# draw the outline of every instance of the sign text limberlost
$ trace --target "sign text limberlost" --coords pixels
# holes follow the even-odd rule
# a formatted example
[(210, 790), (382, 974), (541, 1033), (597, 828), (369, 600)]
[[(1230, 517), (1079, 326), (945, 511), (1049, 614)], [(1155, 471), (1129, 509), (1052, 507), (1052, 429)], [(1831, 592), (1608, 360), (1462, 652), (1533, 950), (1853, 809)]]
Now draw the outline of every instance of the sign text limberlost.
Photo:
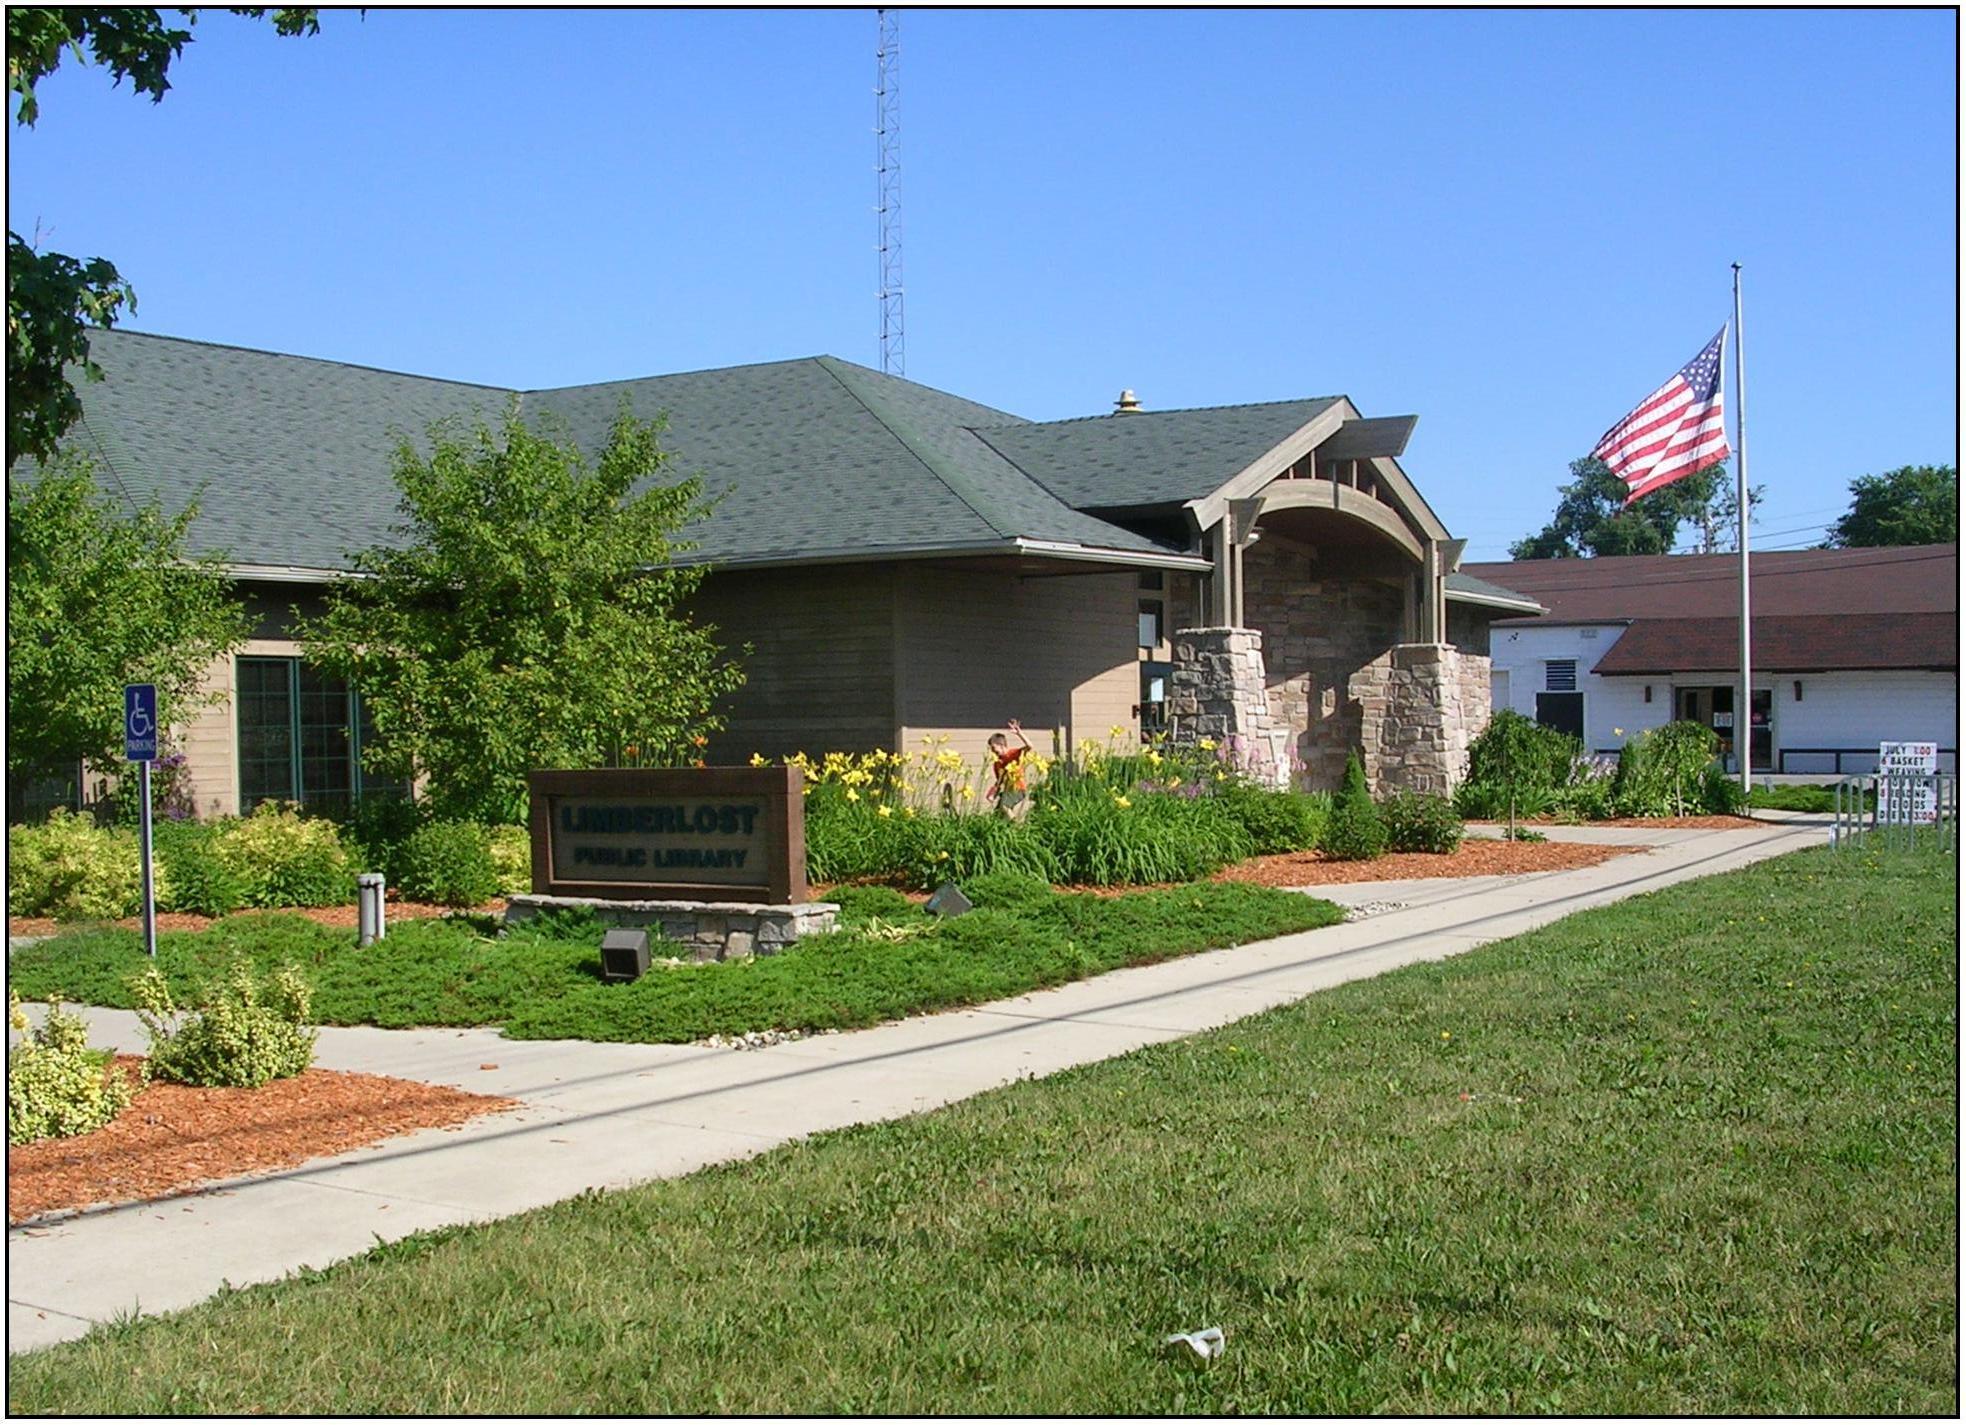
[(681, 899), (799, 903), (806, 899), (801, 782), (797, 768), (716, 767), (700, 769), (541, 771), (529, 775), (534, 892), (539, 894), (630, 899)]

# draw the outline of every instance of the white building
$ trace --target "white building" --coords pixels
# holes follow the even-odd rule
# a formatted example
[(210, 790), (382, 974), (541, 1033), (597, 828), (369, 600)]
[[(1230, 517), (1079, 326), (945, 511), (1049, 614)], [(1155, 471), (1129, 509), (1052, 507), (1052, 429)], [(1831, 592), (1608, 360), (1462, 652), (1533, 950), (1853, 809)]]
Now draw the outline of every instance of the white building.
[[(1880, 740), (1937, 741), (1943, 768), (1956, 769), (1958, 738), (1958, 545), (1758, 553), (1752, 555), (1752, 764), (1754, 771), (1825, 776), (1870, 771)], [(1549, 613), (1492, 625), (1492, 702), (1577, 734), (1593, 752), (1612, 753), (1637, 732), (1683, 717), (1713, 726), (1732, 769), (1738, 676), (1738, 559), (1732, 555), (1615, 557), (1463, 565), (1464, 572), (1536, 599)]]

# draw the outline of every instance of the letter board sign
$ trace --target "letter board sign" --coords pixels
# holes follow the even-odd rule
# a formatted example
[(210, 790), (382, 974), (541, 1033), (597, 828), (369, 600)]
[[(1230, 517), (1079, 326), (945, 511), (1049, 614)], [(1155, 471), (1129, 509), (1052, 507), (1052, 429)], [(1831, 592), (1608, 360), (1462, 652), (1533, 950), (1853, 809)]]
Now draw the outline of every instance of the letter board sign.
[(603, 769), (588, 771), (536, 771), (529, 776), (533, 887), (537, 894), (625, 899), (686, 899), (791, 904), (805, 901), (802, 777), (797, 768), (718, 767), (697, 769)]

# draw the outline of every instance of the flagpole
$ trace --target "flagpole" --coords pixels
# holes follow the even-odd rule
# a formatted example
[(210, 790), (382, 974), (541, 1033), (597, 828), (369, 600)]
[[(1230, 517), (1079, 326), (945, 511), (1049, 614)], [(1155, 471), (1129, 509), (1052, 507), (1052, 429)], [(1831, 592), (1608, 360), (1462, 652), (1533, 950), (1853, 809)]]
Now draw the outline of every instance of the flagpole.
[(1735, 745), (1743, 794), (1751, 792), (1753, 719), (1752, 714), (1748, 455), (1746, 431), (1746, 405), (1740, 274), (1742, 263), (1732, 263), (1733, 283), (1737, 402), (1736, 431), (1737, 493), (1740, 605), (1740, 683), (1736, 708)]

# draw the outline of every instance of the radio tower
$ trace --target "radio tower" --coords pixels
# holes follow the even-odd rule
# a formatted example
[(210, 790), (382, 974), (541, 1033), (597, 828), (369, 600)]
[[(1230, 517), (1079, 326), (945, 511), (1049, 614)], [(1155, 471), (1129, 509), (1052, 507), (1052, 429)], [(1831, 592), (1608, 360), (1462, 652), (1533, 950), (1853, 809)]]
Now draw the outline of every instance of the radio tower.
[(883, 373), (905, 375), (905, 356), (898, 142), (898, 14), (893, 9), (878, 9), (877, 87), (876, 92), (878, 257), (880, 286), (880, 362)]

